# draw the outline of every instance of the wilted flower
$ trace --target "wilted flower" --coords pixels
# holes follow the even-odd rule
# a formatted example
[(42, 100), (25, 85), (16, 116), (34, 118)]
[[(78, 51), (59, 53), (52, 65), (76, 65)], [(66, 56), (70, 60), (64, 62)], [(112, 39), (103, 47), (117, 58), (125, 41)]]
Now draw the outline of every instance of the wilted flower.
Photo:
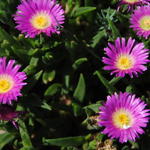
[(10, 106), (6, 105), (1, 105), (0, 108), (0, 120), (7, 121), (11, 121), (16, 118), (21, 114), (23, 113), (21, 111), (17, 111), (13, 110), (14, 109)]
[(137, 7), (139, 8), (135, 10), (131, 16), (130, 23), (131, 23), (130, 27), (133, 28), (134, 31), (136, 31), (138, 36), (142, 36), (146, 38), (148, 38), (150, 35), (150, 5), (146, 6)]
[(25, 0), (18, 6), (18, 10), (15, 16), (14, 15), (14, 19), (18, 25), (16, 27), (17, 29), (26, 34), (26, 37), (30, 37), (33, 38), (37, 35), (43, 32), (44, 33), (49, 36), (51, 36), (51, 34), (55, 33), (59, 34), (60, 33), (59, 28), (63, 26), (62, 25), (64, 22), (64, 11), (60, 5), (56, 3), (56, 0)]
[[(128, 10), (131, 10), (132, 8), (132, 11), (134, 7), (139, 5), (146, 4), (147, 4), (149, 0), (120, 0), (119, 5), (127, 5), (128, 6)], [(120, 6), (119, 7), (120, 9)]]
[(21, 66), (19, 65), (14, 65), (15, 61), (16, 60), (9, 60), (7, 64), (6, 63), (6, 58), (4, 57), (5, 58), (0, 58), (0, 103), (6, 104), (11, 104), (13, 100), (17, 100), (17, 97), (22, 95), (21, 94), (20, 91), (22, 88), (22, 87), (27, 83), (23, 82), (26, 78), (26, 76), (24, 72), (18, 72)]
[(144, 130), (142, 128), (147, 126), (148, 118), (149, 114), (150, 115), (149, 111), (150, 111), (149, 109), (145, 109), (146, 104), (139, 98), (136, 98), (135, 95), (130, 94), (125, 92), (126, 93), (122, 93), (116, 94), (116, 93), (112, 95), (107, 97), (107, 100), (103, 107), (102, 105), (100, 108), (100, 119), (99, 124), (100, 126), (104, 126), (105, 128), (102, 133), (107, 134), (108, 134), (109, 137), (114, 138), (119, 138), (119, 141), (122, 143), (126, 142), (129, 140), (135, 141), (135, 138), (139, 137), (139, 134), (143, 134), (144, 132)]
[(12, 123), (17, 129), (17, 124), (15, 120), (13, 119), (20, 117), (20, 115), (24, 112), (20, 111), (15, 111), (11, 106), (5, 105), (0, 105), (0, 120), (4, 121), (8, 121), (12, 122)]
[(116, 74), (116, 76), (124, 77), (126, 75), (124, 74), (129, 74), (132, 78), (134, 74), (135, 75), (138, 76), (138, 72), (141, 73), (147, 69), (147, 67), (143, 65), (148, 63), (146, 62), (149, 62), (148, 57), (148, 49), (145, 49), (143, 43), (138, 43), (136, 44), (134, 39), (130, 38), (126, 42), (125, 38), (117, 38), (114, 44), (108, 43), (108, 47), (104, 49), (106, 53), (107, 57), (103, 57), (103, 60), (102, 60), (106, 65), (104, 68), (104, 70), (110, 70), (112, 71), (111, 74)]
[(97, 145), (96, 150), (116, 150), (118, 149), (114, 146), (113, 145), (113, 141), (109, 139), (108, 139), (103, 142), (99, 141), (101, 142), (97, 142)]

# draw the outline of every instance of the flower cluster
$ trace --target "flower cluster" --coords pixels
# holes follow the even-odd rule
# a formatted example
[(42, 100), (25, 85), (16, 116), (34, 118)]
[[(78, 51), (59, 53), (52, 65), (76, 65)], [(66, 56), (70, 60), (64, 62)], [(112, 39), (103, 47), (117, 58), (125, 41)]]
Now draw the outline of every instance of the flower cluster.
[[(148, 122), (150, 113), (149, 112), (150, 110), (145, 108), (146, 104), (140, 98), (136, 98), (136, 96), (128, 93), (127, 92), (123, 93), (120, 92), (119, 94), (115, 93), (107, 97), (107, 100), (105, 104), (99, 108), (100, 110), (100, 116), (98, 122), (99, 126), (104, 126), (105, 128), (102, 132), (112, 138), (117, 138), (122, 143), (131, 140), (135, 141), (135, 140), (139, 135), (144, 133), (143, 127), (146, 127)], [(59, 34), (63, 23), (65, 19), (64, 15), (64, 11), (61, 5), (56, 2), (56, 0), (22, 0), (17, 9), (14, 19), (17, 25), (16, 28), (27, 37), (33, 38), (37, 35), (44, 33), (48, 36), (50, 36), (55, 33)], [(149, 62), (148, 55), (149, 50), (145, 48), (144, 43), (136, 42), (136, 40), (130, 37), (129, 39), (123, 38), (117, 38), (114, 42), (114, 44), (108, 42), (108, 46), (104, 50), (107, 56), (102, 58), (103, 63), (105, 64), (104, 69), (111, 71), (111, 75), (114, 74), (118, 77), (125, 77), (125, 75), (129, 75), (131, 77), (138, 76), (138, 73), (142, 73), (147, 70), (146, 64)], [(19, 95), (21, 97), (21, 90), (26, 83), (23, 81), (27, 78), (25, 72), (19, 72), (20, 65), (15, 65), (15, 60), (9, 60), (7, 63), (5, 57), (0, 59), (0, 104), (12, 104), (12, 101), (16, 101)], [(129, 6), (129, 9), (132, 8), (133, 12), (130, 19), (130, 26), (133, 30), (137, 32), (137, 35), (148, 39), (150, 35), (150, 9), (149, 0), (121, 0), (119, 4), (125, 4)], [(2, 106), (0, 109), (0, 119), (5, 121), (12, 120), (17, 117), (21, 113), (13, 110), (6, 106)], [(134, 11), (133, 8), (137, 8)]]
[[(122, 143), (126, 142), (129, 140), (134, 141), (139, 135), (144, 133), (143, 127), (146, 127), (149, 120), (150, 113), (150, 109), (146, 109), (146, 104), (140, 98), (136, 98), (136, 96), (128, 93), (127, 92), (123, 93), (120, 92), (119, 94), (115, 93), (110, 96), (108, 96), (105, 104), (98, 109), (100, 109), (99, 118), (100, 121), (98, 121), (99, 126), (104, 126), (102, 133), (107, 134), (111, 138), (117, 138)], [(145, 48), (144, 43), (139, 43), (134, 39), (130, 37), (127, 41), (125, 38), (117, 38), (114, 42), (114, 44), (108, 42), (108, 46), (104, 50), (107, 56), (102, 59), (103, 63), (107, 66), (104, 66), (104, 70), (108, 70), (111, 71), (111, 76), (113, 73), (117, 77), (124, 77), (128, 74), (132, 78), (134, 76), (138, 77), (138, 73), (142, 73), (142, 72), (147, 70), (146, 64), (149, 62), (149, 50)], [(150, 9), (149, 0), (122, 0), (119, 4), (127, 4), (129, 9), (132, 8), (133, 12), (130, 19), (130, 28), (137, 32), (137, 35), (148, 39), (150, 35)], [(133, 8), (138, 5), (138, 6), (134, 11)]]
[[(15, 15), (14, 14), (14, 19), (17, 25), (16, 28), (26, 35), (25, 36), (27, 37), (33, 38), (37, 35), (44, 33), (48, 36), (50, 36), (54, 33), (60, 34), (60, 28), (64, 26), (61, 25), (64, 23), (64, 11), (60, 5), (56, 3), (56, 0), (22, 0), (20, 5), (17, 7), (17, 11)], [(0, 58), (0, 103), (6, 105), (1, 105), (0, 108), (1, 112), (0, 113), (0, 120), (7, 121), (11, 121), (16, 127), (16, 123), (13, 119), (19, 116), (20, 113), (15, 111), (7, 105), (12, 105), (12, 101), (17, 101), (18, 96), (21, 96), (21, 90), (25, 84), (27, 83), (23, 81), (27, 78), (25, 73), (23, 72), (19, 72), (19, 70), (21, 66), (19, 65), (15, 65), (15, 60), (9, 60), (7, 64), (6, 59), (4, 56), (4, 58)]]

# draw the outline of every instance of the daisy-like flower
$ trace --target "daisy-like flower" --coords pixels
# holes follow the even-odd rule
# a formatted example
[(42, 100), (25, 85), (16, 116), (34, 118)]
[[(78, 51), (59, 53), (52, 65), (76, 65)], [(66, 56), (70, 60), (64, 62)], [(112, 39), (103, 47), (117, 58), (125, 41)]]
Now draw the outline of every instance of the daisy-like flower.
[(60, 5), (56, 3), (56, 0), (23, 0), (21, 4), (18, 6), (16, 16), (15, 14), (14, 19), (18, 25), (16, 27), (17, 29), (26, 34), (26, 37), (34, 38), (37, 35), (41, 33), (45, 33), (47, 36), (51, 36), (54, 33), (60, 34), (59, 28), (63, 26), (62, 25), (64, 22), (64, 11)]
[(147, 39), (150, 35), (150, 5), (145, 6), (137, 7), (139, 8), (135, 10), (131, 16), (130, 21), (131, 24), (130, 27), (133, 28), (134, 31), (136, 31), (138, 36), (142, 36), (146, 38)]
[(26, 78), (26, 74), (23, 72), (18, 72), (21, 66), (19, 65), (14, 65), (15, 61), (16, 60), (9, 60), (7, 64), (6, 63), (6, 58), (4, 57), (5, 58), (0, 58), (0, 103), (6, 104), (10, 104), (13, 102), (11, 101), (17, 100), (17, 97), (22, 95), (21, 94), (20, 91), (22, 88), (22, 87), (27, 83), (23, 82)]
[(104, 70), (112, 70), (111, 75), (115, 73), (117, 77), (123, 77), (127, 74), (131, 75), (129, 76), (132, 77), (134, 76), (132, 75), (138, 76), (138, 72), (141, 73), (146, 70), (147, 70), (147, 67), (143, 65), (148, 63), (146, 62), (149, 62), (148, 57), (148, 49), (145, 49), (143, 43), (138, 43), (136, 44), (134, 39), (130, 38), (126, 41), (125, 38), (117, 38), (114, 44), (108, 43), (108, 47), (103, 50), (106, 52), (107, 57), (103, 57), (102, 61), (107, 65), (105, 67), (104, 65)]
[(145, 109), (146, 104), (139, 98), (136, 98), (135, 95), (130, 94), (125, 92), (126, 93), (121, 93), (112, 95), (107, 97), (107, 100), (105, 104), (99, 108), (100, 110), (100, 116), (99, 126), (104, 126), (105, 128), (102, 132), (102, 133), (107, 134), (111, 138), (117, 138), (122, 143), (126, 142), (129, 140), (135, 141), (136, 138), (139, 137), (139, 134), (143, 134), (144, 132), (143, 127), (146, 127), (148, 122), (150, 113), (148, 112), (150, 111), (149, 109)]

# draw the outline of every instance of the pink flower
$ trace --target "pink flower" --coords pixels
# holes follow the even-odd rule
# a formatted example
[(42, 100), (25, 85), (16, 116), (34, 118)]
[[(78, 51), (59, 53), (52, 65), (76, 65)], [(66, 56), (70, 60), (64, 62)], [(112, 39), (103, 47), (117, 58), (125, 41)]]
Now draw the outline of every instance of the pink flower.
[(142, 36), (146, 38), (147, 39), (150, 35), (150, 5), (147, 6), (145, 6), (137, 7), (139, 8), (135, 10), (131, 16), (130, 21), (131, 24), (130, 27), (133, 28), (134, 32), (135, 30), (138, 36)]
[(48, 36), (50, 36), (54, 33), (60, 34), (59, 27), (62, 27), (62, 25), (64, 22), (64, 11), (60, 5), (56, 3), (56, 0), (25, 0), (18, 6), (18, 10), (15, 16), (14, 15), (14, 19), (18, 25), (15, 27), (23, 33), (25, 33), (26, 37), (34, 38), (35, 36), (39, 34), (44, 33)]
[(135, 95), (130, 94), (125, 92), (126, 93), (122, 93), (116, 94), (116, 93), (112, 95), (107, 97), (107, 100), (104, 106), (100, 107), (100, 118), (99, 116), (100, 121), (98, 122), (99, 126), (104, 126), (105, 128), (102, 133), (105, 134), (106, 134), (113, 139), (113, 138), (117, 138), (122, 143), (126, 142), (129, 140), (135, 141), (136, 138), (139, 137), (139, 134), (143, 134), (144, 132), (144, 130), (142, 128), (147, 126), (148, 120), (149, 120), (148, 117), (150, 115), (149, 111), (150, 111), (149, 109), (145, 109), (146, 104), (139, 98), (136, 98)]
[(110, 70), (112, 71), (111, 74), (116, 74), (116, 76), (124, 77), (127, 73), (128, 74), (131, 76), (129, 77), (133, 77), (133, 75), (138, 76), (138, 73), (142, 73), (143, 71), (147, 70), (147, 67), (144, 65), (147, 64), (149, 62), (148, 57), (148, 49), (145, 49), (143, 43), (138, 43), (136, 44), (134, 39), (130, 38), (126, 41), (125, 38), (117, 38), (114, 44), (108, 43), (108, 47), (104, 49), (106, 53), (107, 57), (103, 57), (102, 61), (107, 65), (105, 67), (104, 65), (104, 70)]
[(24, 83), (23, 81), (27, 78), (24, 72), (18, 72), (21, 66), (19, 65), (13, 65), (15, 64), (15, 60), (9, 60), (7, 64), (6, 63), (6, 58), (0, 58), (0, 103), (6, 104), (10, 104), (13, 102), (11, 101), (17, 100), (17, 97), (22, 95), (21, 94), (20, 91), (24, 85), (26, 85), (25, 81)]

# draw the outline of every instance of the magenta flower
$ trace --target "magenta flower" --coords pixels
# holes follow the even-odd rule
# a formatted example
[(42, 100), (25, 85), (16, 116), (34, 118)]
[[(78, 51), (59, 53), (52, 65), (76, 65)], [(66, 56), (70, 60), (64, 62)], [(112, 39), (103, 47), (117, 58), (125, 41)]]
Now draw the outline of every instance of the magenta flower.
[(99, 116), (100, 121), (98, 122), (99, 126), (104, 126), (105, 128), (102, 132), (102, 133), (107, 134), (111, 138), (117, 138), (122, 143), (126, 142), (129, 140), (135, 141), (135, 138), (139, 137), (139, 134), (143, 134), (144, 132), (143, 127), (146, 127), (148, 122), (150, 113), (148, 112), (150, 111), (149, 109), (145, 109), (146, 104), (139, 98), (136, 98), (135, 95), (130, 94), (125, 92), (126, 93), (122, 93), (116, 94), (116, 93), (112, 95), (107, 97), (107, 100), (105, 104), (99, 108), (100, 110), (100, 118)]
[(150, 5), (145, 6), (137, 7), (139, 8), (135, 10), (131, 16), (130, 21), (131, 24), (130, 27), (133, 28), (134, 31), (136, 31), (138, 36), (142, 36), (146, 38), (147, 39), (150, 35)]
[(26, 78), (26, 76), (24, 72), (18, 72), (21, 66), (19, 65), (14, 65), (15, 61), (16, 60), (9, 60), (9, 61), (6, 65), (6, 58), (0, 58), (0, 103), (6, 104), (11, 104), (13, 100), (17, 100), (17, 97), (22, 95), (21, 94), (20, 91), (22, 88), (22, 87), (27, 83), (23, 82)]
[(104, 68), (104, 70), (112, 70), (111, 75), (114, 74), (116, 74), (116, 76), (123, 77), (127, 74), (131, 75), (129, 76), (132, 77), (134, 76), (132, 75), (138, 76), (138, 73), (142, 73), (143, 71), (147, 70), (147, 67), (143, 65), (148, 63), (146, 62), (149, 62), (148, 57), (148, 49), (145, 49), (143, 43), (138, 43), (136, 44), (134, 39), (130, 38), (126, 41), (125, 38), (117, 38), (114, 44), (108, 43), (108, 47), (104, 49), (106, 53), (107, 57), (103, 57), (102, 61), (107, 65)]
[(64, 22), (64, 11), (60, 5), (56, 3), (56, 0), (25, 0), (18, 6), (18, 10), (15, 16), (14, 15), (14, 19), (18, 25), (16, 27), (17, 29), (26, 34), (26, 37), (34, 38), (37, 35), (41, 33), (45, 33), (47, 36), (51, 36), (54, 33), (60, 34), (59, 28), (63, 26), (62, 25)]

